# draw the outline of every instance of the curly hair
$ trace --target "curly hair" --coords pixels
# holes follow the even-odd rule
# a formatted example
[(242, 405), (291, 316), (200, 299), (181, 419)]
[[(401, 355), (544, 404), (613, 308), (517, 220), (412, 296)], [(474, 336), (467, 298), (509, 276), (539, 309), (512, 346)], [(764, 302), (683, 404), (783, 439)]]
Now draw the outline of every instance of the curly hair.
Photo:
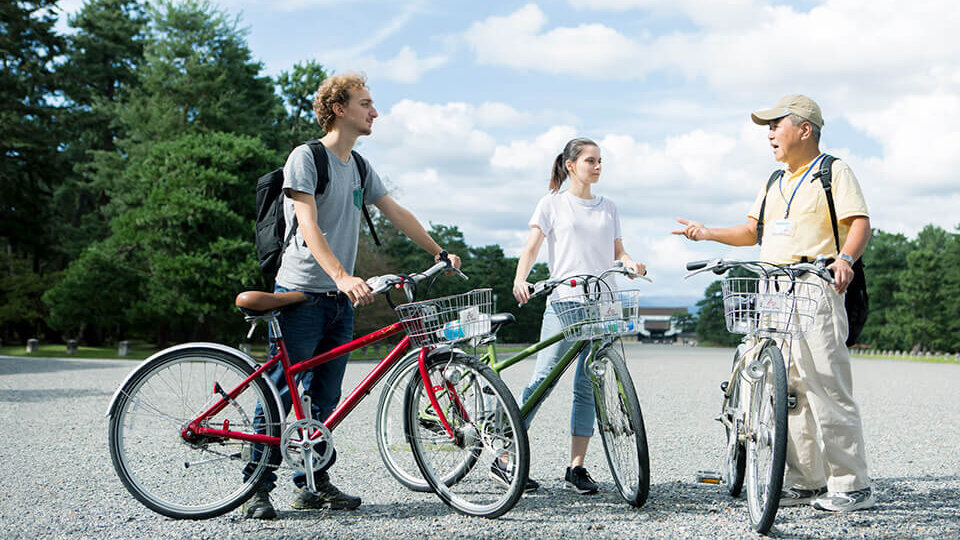
[(336, 117), (333, 111), (333, 105), (339, 103), (346, 106), (350, 97), (348, 90), (366, 88), (366, 76), (359, 73), (346, 73), (331, 76), (322, 82), (318, 89), (313, 102), (313, 109), (319, 123), (325, 131), (329, 132), (333, 127)]

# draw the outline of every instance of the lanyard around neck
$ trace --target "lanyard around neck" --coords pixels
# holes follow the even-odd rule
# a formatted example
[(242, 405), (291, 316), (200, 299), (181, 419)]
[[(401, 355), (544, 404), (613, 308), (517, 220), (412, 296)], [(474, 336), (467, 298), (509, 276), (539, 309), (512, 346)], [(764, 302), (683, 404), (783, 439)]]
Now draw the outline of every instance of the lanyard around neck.
[[(810, 165), (807, 170), (806, 170), (797, 184), (787, 204), (786, 210), (784, 215), (784, 219), (788, 218), (791, 205), (798, 190), (803, 183), (805, 179), (810, 172), (825, 155), (822, 152)], [(777, 184), (782, 195), (782, 174)]]

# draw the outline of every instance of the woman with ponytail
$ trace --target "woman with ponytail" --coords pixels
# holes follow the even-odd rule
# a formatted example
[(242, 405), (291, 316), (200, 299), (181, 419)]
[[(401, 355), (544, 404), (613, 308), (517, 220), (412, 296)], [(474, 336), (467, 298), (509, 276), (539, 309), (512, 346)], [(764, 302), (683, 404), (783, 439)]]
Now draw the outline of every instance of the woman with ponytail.
[[(646, 273), (645, 265), (634, 261), (624, 250), (617, 208), (610, 199), (592, 194), (592, 186), (599, 181), (601, 170), (600, 148), (588, 138), (576, 138), (569, 141), (554, 161), (549, 187), (550, 192), (539, 201), (529, 223), (531, 229), (526, 245), (521, 254), (516, 271), (513, 293), (519, 303), (526, 303), (530, 296), (527, 278), (545, 239), (548, 247), (548, 263), (551, 279), (581, 274), (598, 275), (620, 260), (625, 267), (641, 275)], [(578, 357), (574, 378), (574, 399), (571, 414), (571, 458), (565, 474), (565, 486), (583, 494), (597, 493), (599, 487), (583, 466), (589, 441), (594, 432), (595, 414), (593, 392), (584, 364), (588, 351), (586, 350)], [(535, 372), (522, 394), (521, 403), (525, 402), (574, 343), (562, 340), (538, 353)], [(543, 317), (541, 341), (561, 332), (562, 326), (550, 302), (579, 293), (571, 288), (559, 287), (550, 295)], [(528, 491), (538, 488), (538, 484), (531, 479), (526, 487)], [(528, 428), (536, 412), (535, 408), (525, 420)], [(569, 177), (569, 187), (564, 191), (560, 190)]]

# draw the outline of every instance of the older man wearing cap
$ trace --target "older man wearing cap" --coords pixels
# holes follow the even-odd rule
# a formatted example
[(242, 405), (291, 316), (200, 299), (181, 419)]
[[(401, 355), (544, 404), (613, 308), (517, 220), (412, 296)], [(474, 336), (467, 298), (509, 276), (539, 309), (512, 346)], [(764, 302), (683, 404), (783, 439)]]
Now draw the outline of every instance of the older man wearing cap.
[(834, 287), (826, 290), (812, 327), (792, 347), (788, 375), (790, 388), (797, 394), (797, 406), (790, 411), (787, 469), (780, 506), (810, 504), (821, 510), (844, 512), (875, 506), (868, 475), (860, 412), (852, 394), (852, 381), (849, 352), (845, 344), (848, 328), (843, 296), (853, 277), (852, 264), (860, 257), (871, 235), (868, 210), (857, 179), (847, 164), (837, 159), (831, 167), (833, 196), (838, 227), (836, 240), (823, 186), (812, 179), (825, 155), (819, 149), (820, 132), (824, 123), (819, 105), (804, 95), (787, 95), (770, 108), (752, 113), (753, 122), (769, 127), (768, 138), (777, 161), (785, 164), (780, 180), (764, 184), (744, 224), (725, 227), (707, 227), (698, 222), (677, 219), (685, 228), (673, 232), (695, 241), (711, 240), (734, 246), (756, 245), (761, 205), (766, 198), (762, 229), (761, 259), (782, 265), (823, 255), (834, 260), (830, 265), (835, 277)]

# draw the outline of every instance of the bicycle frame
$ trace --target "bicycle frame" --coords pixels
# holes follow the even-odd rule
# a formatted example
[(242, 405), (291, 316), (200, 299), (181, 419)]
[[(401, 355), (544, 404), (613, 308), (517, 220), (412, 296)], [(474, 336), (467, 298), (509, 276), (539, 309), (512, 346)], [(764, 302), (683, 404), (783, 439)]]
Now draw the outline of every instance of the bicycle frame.
[[(215, 415), (226, 407), (258, 377), (263, 377), (272, 384), (269, 378), (265, 376), (278, 362), (283, 366), (284, 377), (288, 386), (296, 419), (301, 421), (305, 416), (295, 376), (300, 373), (403, 331), (400, 323), (395, 323), (308, 359), (294, 364), (290, 363), (284, 340), (281, 338), (276, 341), (277, 351), (269, 360), (235, 388), (227, 392), (217, 386), (214, 390), (222, 397), (205, 411), (192, 420), (181, 432), (187, 438), (199, 435), (247, 441), (275, 446), (280, 446), (281, 438), (254, 433), (232, 431), (226, 421), (221, 429), (201, 426), (204, 420)], [(383, 358), (337, 407), (323, 423), (331, 431), (358, 405), (404, 353), (410, 348), (409, 337), (405, 337)], [(420, 360), (421, 365), (426, 354), (421, 354)]]
[[(590, 357), (594, 357), (601, 346), (602, 340), (583, 340), (577, 342), (567, 351), (533, 393), (521, 406), (521, 414), (526, 418), (535, 407), (544, 397), (550, 388), (555, 384), (577, 356), (587, 347), (591, 347)], [(523, 360), (562, 340), (564, 336), (562, 332), (534, 344), (502, 361), (498, 361), (494, 341), (488, 343), (484, 359), (497, 374)]]

